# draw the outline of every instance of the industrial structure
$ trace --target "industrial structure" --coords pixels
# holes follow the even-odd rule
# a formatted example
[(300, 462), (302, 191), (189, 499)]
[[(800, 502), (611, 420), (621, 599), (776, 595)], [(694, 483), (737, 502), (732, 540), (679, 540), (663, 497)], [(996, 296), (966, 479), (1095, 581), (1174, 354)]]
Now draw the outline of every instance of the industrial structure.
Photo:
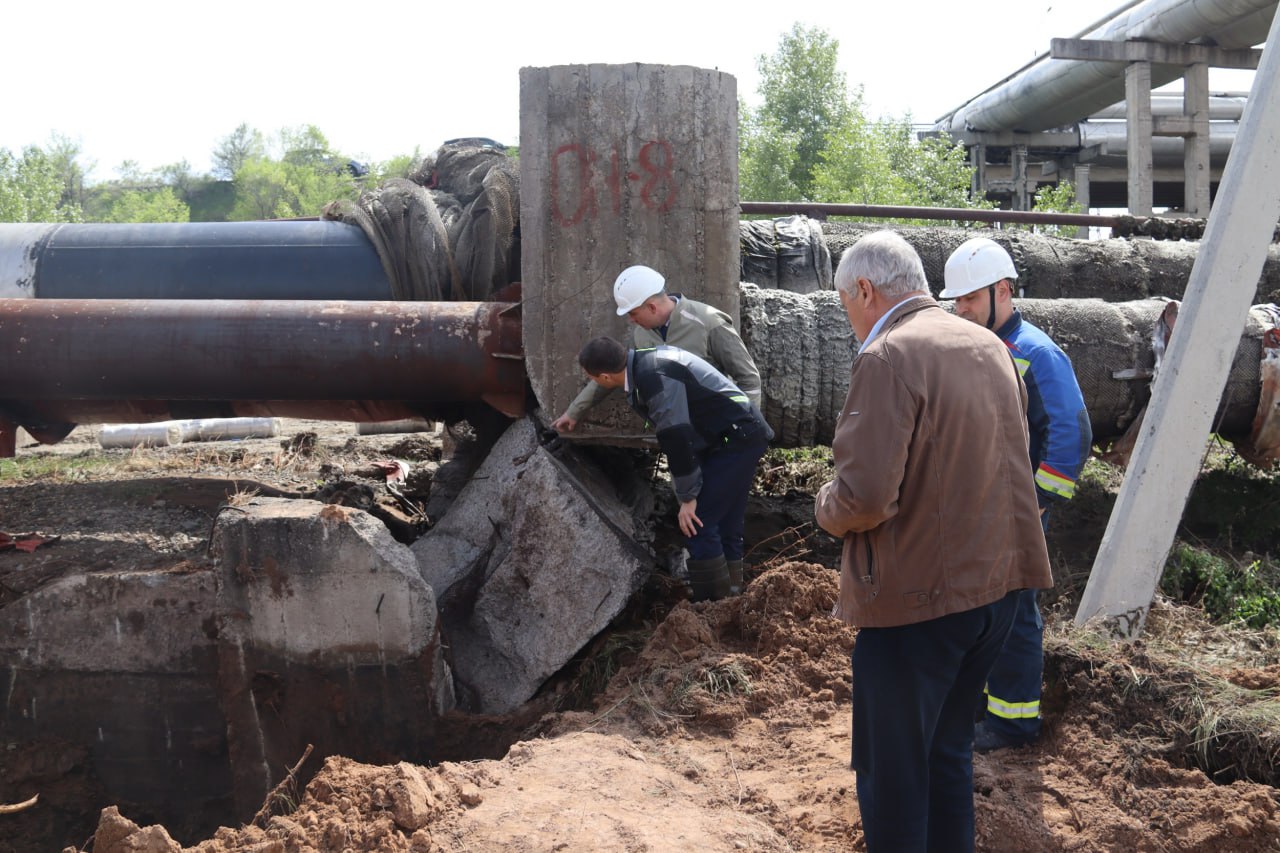
[[(1265, 41), (1278, 4), (1262, 0), (1134, 0), (1069, 38), (1054, 38), (1048, 52), (939, 119), (932, 130), (965, 146), (975, 171), (974, 192), (1005, 201), (1015, 210), (1029, 210), (1038, 184), (1071, 181), (1082, 208), (1127, 208), (1134, 216), (1149, 216), (1155, 208), (1170, 208), (1192, 217), (1206, 217), (1239, 125), (1246, 95), (1210, 92), (1209, 68), (1256, 69), (1261, 51), (1253, 48)], [(1153, 95), (1152, 88), (1182, 79), (1182, 93)]]

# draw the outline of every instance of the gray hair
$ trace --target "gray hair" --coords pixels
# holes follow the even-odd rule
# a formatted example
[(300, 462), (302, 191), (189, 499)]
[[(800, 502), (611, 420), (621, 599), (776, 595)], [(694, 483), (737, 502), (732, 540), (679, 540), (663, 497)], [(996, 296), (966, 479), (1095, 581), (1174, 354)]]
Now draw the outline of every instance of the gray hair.
[(854, 282), (859, 278), (866, 278), (886, 297), (895, 299), (917, 292), (930, 293), (921, 260), (912, 246), (896, 232), (883, 230), (864, 236), (844, 251), (834, 276), (835, 288), (854, 296)]

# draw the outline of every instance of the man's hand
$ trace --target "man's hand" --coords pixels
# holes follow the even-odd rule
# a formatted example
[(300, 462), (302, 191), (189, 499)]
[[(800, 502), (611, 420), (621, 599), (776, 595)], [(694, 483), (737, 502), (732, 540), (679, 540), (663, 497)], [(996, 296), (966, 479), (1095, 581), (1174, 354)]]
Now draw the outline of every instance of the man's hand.
[(552, 422), (551, 427), (558, 432), (569, 432), (574, 430), (578, 421), (571, 417), (566, 413)]
[(696, 514), (697, 501), (696, 498), (686, 502), (682, 502), (678, 514), (678, 522), (681, 530), (687, 537), (691, 538), (695, 536), (697, 532), (697, 528), (703, 526), (703, 524)]

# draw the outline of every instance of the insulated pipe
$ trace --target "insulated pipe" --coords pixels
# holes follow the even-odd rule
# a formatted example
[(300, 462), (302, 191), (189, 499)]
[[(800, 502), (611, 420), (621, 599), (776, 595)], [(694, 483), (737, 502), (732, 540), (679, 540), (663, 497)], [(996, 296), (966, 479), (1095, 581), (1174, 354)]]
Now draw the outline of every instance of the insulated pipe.
[(355, 225), (319, 220), (213, 223), (140, 224), (0, 224), (0, 298), (109, 299), (235, 299), (387, 300), (393, 296), (380, 260), (364, 233)]
[[(1209, 100), (1209, 121), (1239, 121), (1242, 117), (1249, 93), (1235, 94), (1224, 94), (1210, 95)], [(1153, 93), (1151, 97), (1151, 112), (1153, 116), (1183, 116), (1184, 100), (1181, 94)], [(1101, 121), (1110, 120), (1123, 121), (1127, 120), (1127, 105), (1122, 101), (1099, 111), (1089, 116), (1089, 121)]]
[[(1077, 124), (1080, 148), (1099, 147), (1101, 156), (1128, 156), (1127, 122), (1088, 121)], [(1239, 128), (1238, 122), (1228, 121), (1224, 122), (1211, 122), (1209, 126), (1209, 146), (1210, 166), (1216, 170), (1224, 167)], [(1181, 138), (1157, 136), (1151, 139), (1153, 165), (1158, 168), (1182, 167), (1184, 163), (1185, 142)]]
[(6, 299), (0, 303), (0, 411), (11, 422), (56, 434), (59, 423), (100, 422), (119, 414), (133, 421), (205, 416), (324, 416), (353, 420), (383, 420), (418, 415), (428, 404), (486, 402), (512, 416), (524, 413), (525, 380), (518, 305), (499, 302), (394, 302)]
[[(949, 132), (1014, 130), (1032, 132), (1058, 127), (1080, 120), (1125, 98), (1124, 63), (1049, 59), (1047, 55), (938, 120), (936, 129)], [(1229, 49), (1251, 47), (1265, 41), (1278, 4), (1272, 0), (1150, 0), (1115, 16), (1078, 37), (1114, 41), (1144, 40), (1172, 43), (1199, 42)], [(1180, 68), (1152, 64), (1152, 86), (1160, 86), (1180, 77)]]
[[(835, 291), (800, 294), (741, 286), (742, 336), (761, 373), (764, 415), (776, 433), (775, 444), (786, 447), (830, 444), (847, 388), (856, 341)], [(1049, 334), (1070, 357), (1089, 412), (1095, 440), (1104, 441), (1122, 436), (1147, 403), (1155, 360), (1152, 333), (1168, 301), (1155, 299), (1113, 304), (1094, 299), (1017, 299), (1016, 304), (1026, 318)], [(1254, 311), (1241, 335), (1233, 366), (1215, 424), (1215, 432), (1233, 439), (1247, 439), (1259, 404), (1263, 336), (1270, 327), (1263, 311)]]

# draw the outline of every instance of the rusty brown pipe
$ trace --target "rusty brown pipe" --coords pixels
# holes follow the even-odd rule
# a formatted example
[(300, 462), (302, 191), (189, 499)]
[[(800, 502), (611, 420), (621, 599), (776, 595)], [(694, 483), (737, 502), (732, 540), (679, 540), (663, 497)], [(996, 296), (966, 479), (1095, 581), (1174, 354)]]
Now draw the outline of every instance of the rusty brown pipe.
[(226, 401), (220, 410), (236, 414), (283, 414), (353, 420), (381, 420), (412, 415), (416, 404), (483, 401), (514, 417), (524, 411), (526, 381), (520, 335), (518, 302), (462, 302), (452, 303), (222, 300), (116, 300), (0, 299), (0, 411), (16, 422), (55, 431), (58, 422), (165, 419), (175, 411), (175, 401)]

